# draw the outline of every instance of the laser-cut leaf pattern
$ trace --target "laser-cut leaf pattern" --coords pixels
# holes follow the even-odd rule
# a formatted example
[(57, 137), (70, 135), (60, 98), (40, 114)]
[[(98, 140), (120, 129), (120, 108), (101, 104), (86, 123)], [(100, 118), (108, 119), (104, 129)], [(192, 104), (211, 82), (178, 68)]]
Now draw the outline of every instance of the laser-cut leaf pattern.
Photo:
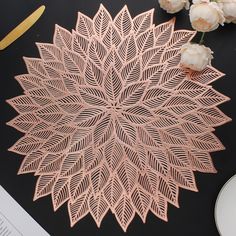
[(37, 199), (48, 195), (52, 193), (52, 190), (54, 185), (57, 180), (57, 175), (52, 174), (50, 175), (41, 175), (38, 179), (36, 185), (35, 193), (34, 198), (34, 200), (38, 200)]
[(128, 9), (126, 5), (117, 15), (114, 20), (114, 24), (119, 31), (120, 34), (122, 38), (126, 37), (130, 33), (133, 28), (133, 21)]
[(25, 157), (21, 164), (20, 169), (18, 173), (19, 174), (33, 173), (36, 172), (39, 166), (39, 165), (45, 156), (45, 154), (41, 151), (34, 151), (25, 156)]
[(60, 62), (62, 59), (62, 55), (61, 50), (54, 45), (52, 44), (37, 43), (37, 47), (38, 46), (41, 58), (46, 61), (52, 61), (56, 60)]
[(100, 227), (102, 220), (106, 214), (109, 209), (109, 206), (104, 197), (103, 194), (99, 194), (101, 195), (97, 195), (97, 197), (96, 197), (93, 195), (92, 194), (89, 200), (89, 206), (90, 212), (96, 223), (98, 227)]
[(52, 198), (54, 210), (56, 210), (66, 202), (69, 198), (69, 193), (68, 182), (69, 182), (68, 178), (64, 177), (66, 178), (59, 178), (55, 184), (54, 184), (52, 192)]
[(157, 26), (156, 26), (154, 30), (155, 34), (156, 42), (155, 41), (156, 46), (160, 47), (161, 46), (165, 46), (163, 45), (168, 44), (172, 37), (173, 31), (174, 33), (174, 28), (175, 18), (173, 18), (173, 19), (167, 22), (160, 24)]
[(93, 21), (88, 17), (82, 13), (80, 12), (79, 11), (76, 25), (76, 32), (81, 35), (84, 36), (89, 39), (89, 38), (95, 34), (93, 25)]
[(132, 201), (137, 210), (136, 211), (139, 215), (145, 224), (147, 213), (148, 213), (151, 201), (150, 195), (144, 191), (143, 190), (142, 188), (138, 187), (133, 192), (131, 196)]
[(167, 202), (163, 196), (159, 195), (158, 195), (157, 199), (153, 199), (153, 201), (152, 201), (150, 209), (152, 212), (154, 214), (159, 218), (165, 221), (169, 220), (167, 218), (167, 210), (168, 206)]
[(122, 186), (119, 181), (117, 176), (112, 177), (114, 178), (110, 178), (110, 181), (109, 181), (104, 189), (104, 196), (108, 203), (111, 209), (115, 209), (114, 208), (116, 204), (119, 200), (123, 192), (123, 190)]
[(67, 203), (71, 226), (90, 213), (99, 227), (109, 208), (125, 232), (136, 214), (139, 215), (144, 223), (149, 210), (162, 220), (167, 221), (168, 202), (178, 207), (178, 197), (180, 188), (197, 191), (194, 172), (216, 173), (210, 153), (225, 148), (213, 133), (214, 128), (231, 120), (216, 107), (230, 99), (214, 90), (210, 84), (224, 75), (210, 65), (200, 73), (186, 70), (179, 66), (181, 46), (191, 40), (196, 32), (184, 30), (174, 30), (174, 19), (156, 26), (153, 23), (153, 10), (142, 13), (136, 17), (132, 17), (126, 5), (114, 19), (102, 4), (93, 19), (79, 12), (75, 30), (69, 31), (56, 25), (53, 43), (37, 43), (41, 59), (24, 58), (28, 73), (16, 77), (25, 94), (7, 101), (20, 114), (7, 124), (25, 134), (9, 149), (24, 156), (18, 174), (34, 173), (37, 178), (34, 200), (51, 194), (54, 210)]
[(110, 174), (107, 166), (104, 163), (100, 166), (99, 166), (91, 172), (91, 182), (93, 189), (94, 195), (97, 196), (99, 194), (106, 184), (109, 178)]
[(89, 213), (89, 209), (88, 202), (90, 196), (91, 190), (89, 190), (85, 193), (80, 195), (76, 200), (77, 201), (69, 201), (68, 204), (68, 209), (70, 217), (71, 225), (72, 226), (78, 222), (78, 220), (82, 219), (84, 217)]
[(88, 190), (90, 186), (90, 178), (89, 174), (84, 175), (82, 172), (80, 172), (77, 174), (72, 176), (70, 180), (69, 187), (70, 199), (71, 197), (72, 202), (76, 201), (80, 196)]
[(131, 201), (129, 197), (125, 195), (123, 195), (116, 207), (114, 212), (117, 220), (121, 226), (124, 231), (126, 232), (127, 229), (129, 224), (130, 224), (133, 219), (135, 215), (135, 211)]
[(72, 37), (71, 33), (67, 30), (63, 28), (58, 25), (56, 25), (55, 30), (54, 39), (53, 41), (56, 46), (61, 49), (64, 48), (71, 50), (72, 41)]
[(94, 28), (97, 35), (98, 35), (101, 39), (104, 34), (109, 24), (112, 20), (112, 19), (109, 13), (104, 7), (101, 3), (99, 10), (95, 16), (93, 20), (94, 24)]

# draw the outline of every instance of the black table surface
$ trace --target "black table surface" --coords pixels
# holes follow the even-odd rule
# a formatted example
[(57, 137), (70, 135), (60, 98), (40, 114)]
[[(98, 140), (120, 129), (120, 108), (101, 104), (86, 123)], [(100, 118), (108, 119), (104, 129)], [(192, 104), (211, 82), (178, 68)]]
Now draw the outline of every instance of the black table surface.
[[(22, 90), (13, 76), (26, 73), (26, 68), (23, 61), (22, 56), (33, 57), (40, 57), (34, 42), (52, 42), (55, 24), (58, 24), (70, 30), (75, 27), (77, 12), (81, 11), (92, 18), (102, 2), (114, 17), (125, 3), (129, 6), (132, 17), (152, 8), (156, 8), (154, 19), (156, 24), (164, 22), (174, 16), (167, 14), (159, 8), (157, 0), (106, 0), (102, 1), (94, 0), (2, 0), (0, 10), (0, 38), (2, 38), (15, 26), (38, 7), (43, 4), (47, 7), (45, 13), (36, 25), (7, 49), (0, 52), (0, 113), (1, 124), (0, 131), (0, 183), (35, 220), (53, 236), (101, 236), (110, 235), (119, 236), (123, 235), (132, 236), (152, 236), (156, 235), (163, 236), (175, 235), (182, 236), (214, 236), (218, 235), (214, 219), (214, 207), (217, 196), (222, 186), (230, 177), (236, 173), (236, 140), (236, 124), (234, 120), (236, 113), (235, 103), (236, 97), (236, 25), (230, 24), (206, 35), (205, 42), (214, 52), (213, 66), (227, 75), (212, 84), (217, 90), (230, 97), (231, 101), (224, 104), (219, 107), (234, 121), (216, 129), (215, 134), (221, 139), (227, 150), (211, 154), (218, 174), (205, 174), (199, 173), (195, 174), (199, 190), (197, 193), (184, 190), (180, 190), (180, 210), (169, 205), (168, 215), (169, 223), (163, 222), (149, 212), (146, 224), (141, 223), (140, 218), (136, 216), (125, 234), (120, 227), (111, 213), (106, 215), (99, 230), (89, 214), (72, 228), (70, 227), (66, 204), (54, 213), (50, 197), (44, 197), (33, 203), (33, 196), (36, 179), (32, 174), (17, 176), (17, 172), (23, 157), (7, 151), (9, 147), (23, 135), (4, 124), (16, 116), (16, 112), (4, 101), (21, 94)], [(176, 14), (176, 28), (191, 29), (187, 10)]]

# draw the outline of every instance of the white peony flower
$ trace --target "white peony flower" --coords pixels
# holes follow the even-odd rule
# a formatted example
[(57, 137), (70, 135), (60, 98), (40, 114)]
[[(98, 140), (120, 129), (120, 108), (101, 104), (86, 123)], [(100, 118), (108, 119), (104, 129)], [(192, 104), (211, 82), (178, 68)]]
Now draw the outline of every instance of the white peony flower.
[(236, 23), (236, 0), (222, 0), (218, 1), (218, 4), (221, 8), (223, 10), (224, 16), (226, 19), (226, 23), (232, 23), (230, 22)]
[(214, 30), (218, 28), (219, 24), (223, 25), (223, 24), (225, 20), (224, 15), (222, 9), (218, 6), (216, 2), (211, 2), (208, 0), (193, 0), (193, 4), (190, 8), (190, 21), (194, 29), (201, 32), (208, 32)]
[(189, 0), (159, 0), (160, 7), (169, 13), (176, 13), (180, 11), (184, 8), (189, 9)]
[(204, 46), (204, 45), (189, 43), (185, 44), (184, 44), (181, 49), (181, 60), (180, 62), (181, 66), (197, 71), (200, 71), (207, 67), (207, 65), (210, 65), (211, 61), (211, 59), (213, 59), (212, 53), (213, 55), (213, 53), (210, 48)]

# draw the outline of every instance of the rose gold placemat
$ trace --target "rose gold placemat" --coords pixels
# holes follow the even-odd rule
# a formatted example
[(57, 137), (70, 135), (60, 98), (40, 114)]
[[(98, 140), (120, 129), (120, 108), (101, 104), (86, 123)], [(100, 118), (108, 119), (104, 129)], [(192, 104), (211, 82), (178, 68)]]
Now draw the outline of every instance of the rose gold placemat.
[(24, 90), (25, 94), (8, 101), (20, 115), (8, 123), (25, 134), (10, 150), (25, 156), (18, 174), (33, 173), (38, 177), (34, 200), (50, 194), (55, 211), (66, 202), (72, 226), (90, 212), (99, 227), (104, 216), (110, 209), (125, 232), (137, 212), (144, 223), (149, 210), (162, 220), (167, 220), (167, 207), (169, 202), (178, 207), (178, 198), (179, 188), (197, 191), (193, 171), (215, 173), (209, 152), (222, 150), (224, 147), (213, 133), (214, 128), (231, 120), (216, 107), (229, 99), (212, 88), (211, 83), (224, 75), (211, 66), (200, 72), (186, 71), (179, 66), (181, 46), (193, 38), (196, 32), (185, 30), (174, 30), (174, 20), (155, 26), (153, 22), (153, 10), (144, 13), (132, 18), (126, 5), (113, 20), (108, 11), (101, 5), (99, 10), (92, 20), (80, 12), (76, 26), (72, 33), (61, 27), (56, 25), (53, 44), (37, 43), (41, 58), (24, 58), (29, 73), (16, 77)]

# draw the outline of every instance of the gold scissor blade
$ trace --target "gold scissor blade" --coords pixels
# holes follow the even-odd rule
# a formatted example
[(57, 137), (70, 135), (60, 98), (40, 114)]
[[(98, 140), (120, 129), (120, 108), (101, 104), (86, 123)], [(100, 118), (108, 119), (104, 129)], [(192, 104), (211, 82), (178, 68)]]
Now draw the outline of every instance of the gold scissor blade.
[(0, 50), (2, 50), (9, 46), (11, 44), (17, 39), (25, 33), (29, 28), (33, 26), (43, 13), (45, 9), (45, 7), (44, 5), (40, 7), (35, 11), (28, 17), (15, 28), (8, 34), (7, 35), (4, 39), (0, 41)]

